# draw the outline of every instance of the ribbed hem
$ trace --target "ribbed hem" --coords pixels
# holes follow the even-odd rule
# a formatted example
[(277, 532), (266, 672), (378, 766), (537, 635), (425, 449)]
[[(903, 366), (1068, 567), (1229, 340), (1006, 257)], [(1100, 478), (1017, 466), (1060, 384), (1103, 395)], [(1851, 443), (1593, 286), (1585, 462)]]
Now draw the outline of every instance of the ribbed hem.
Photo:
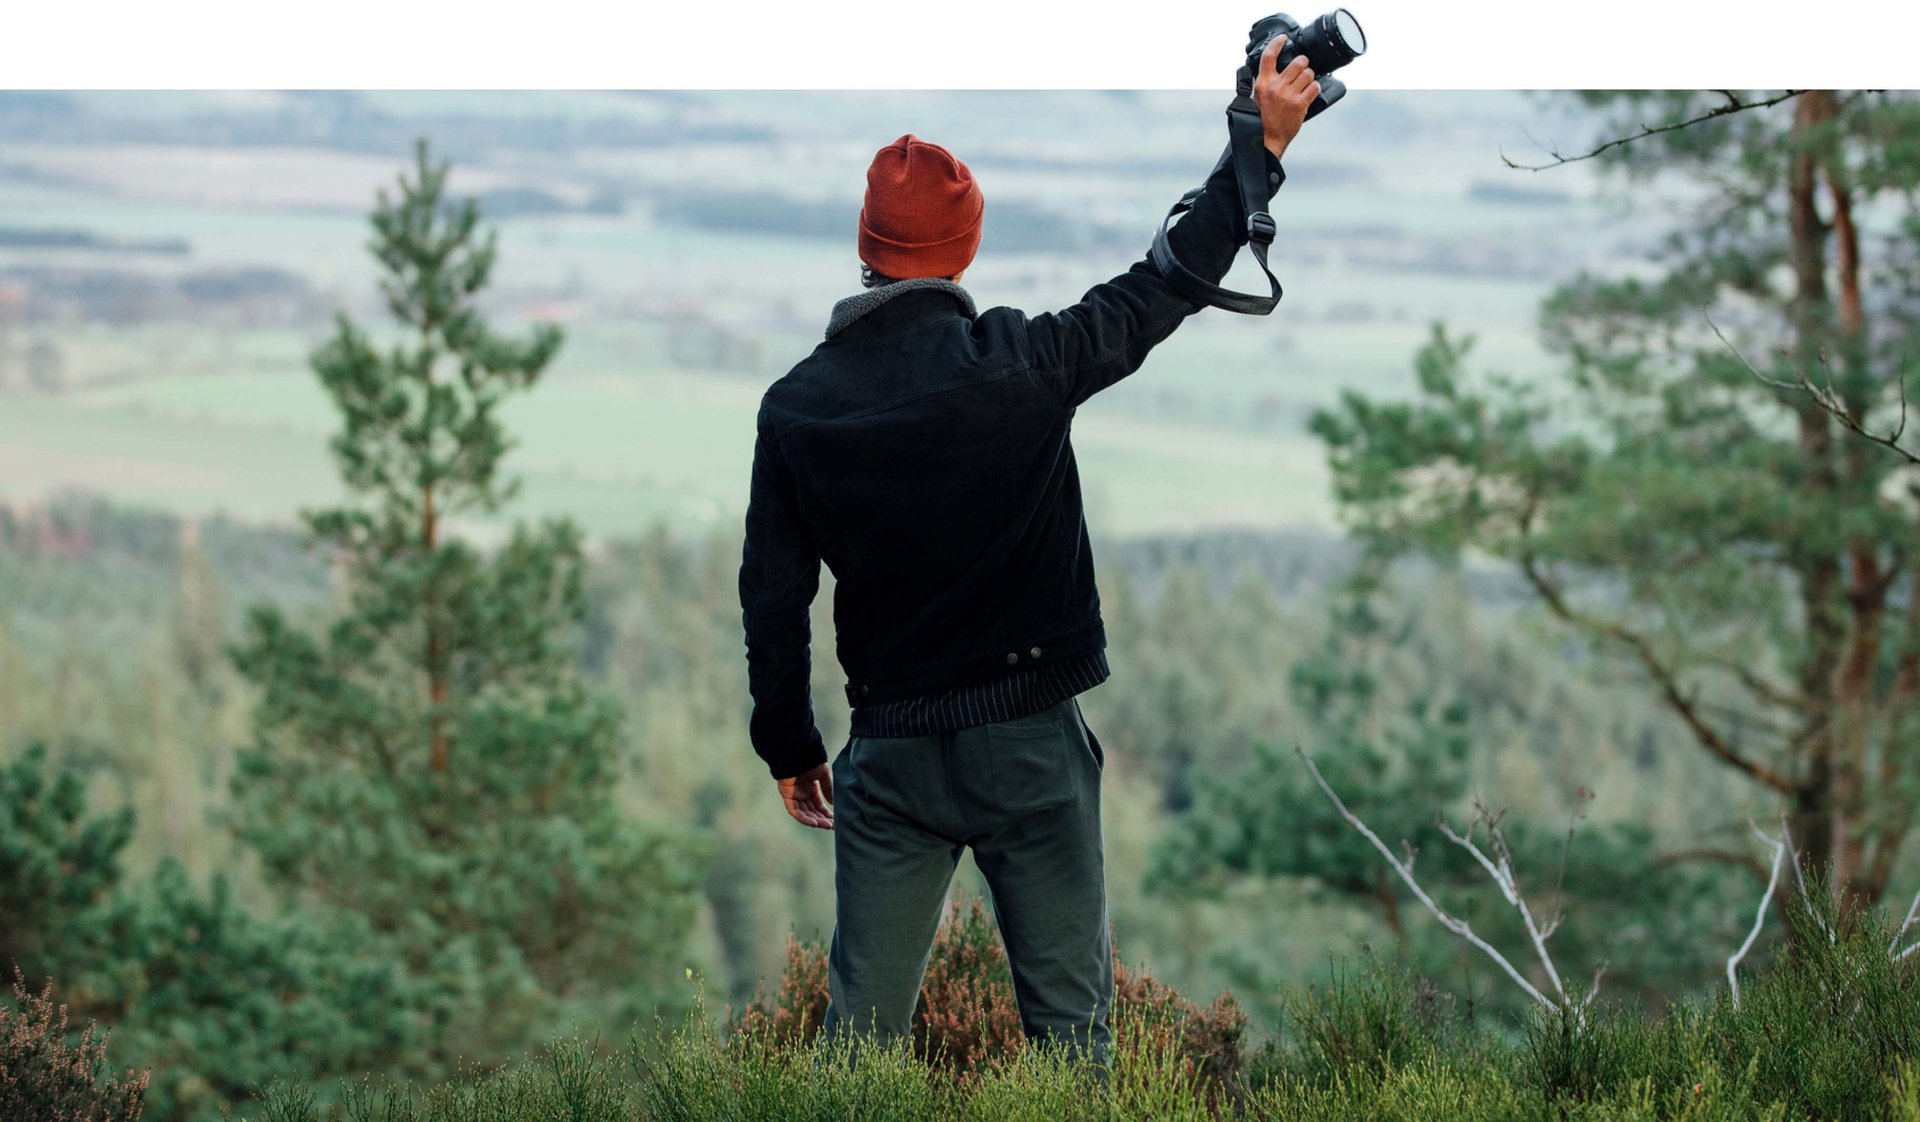
[(894, 737), (923, 735), (1027, 716), (1048, 708), (1104, 682), (1111, 674), (1103, 649), (1094, 649), (990, 681), (911, 698), (859, 707), (851, 712), (850, 735), (866, 737)]

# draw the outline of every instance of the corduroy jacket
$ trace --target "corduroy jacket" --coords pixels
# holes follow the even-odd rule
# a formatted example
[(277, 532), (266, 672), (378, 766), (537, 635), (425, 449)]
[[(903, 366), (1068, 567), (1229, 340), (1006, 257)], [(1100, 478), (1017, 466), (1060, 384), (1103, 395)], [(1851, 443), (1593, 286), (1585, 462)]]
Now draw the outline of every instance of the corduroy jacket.
[[(1107, 645), (1070, 431), (1077, 406), (1142, 365), (1149, 351), (1201, 307), (1175, 290), (1144, 253), (1128, 270), (1091, 288), (1070, 308), (1032, 316), (1007, 306), (976, 313), (968, 294), (948, 282), (890, 284), (863, 294), (856, 318), (837, 316), (826, 339), (766, 391), (759, 406), (739, 589), (745, 633), (753, 747), (776, 779), (797, 775), (827, 759), (810, 700), (810, 611), (823, 561), (835, 577), (833, 616), (848, 700), (856, 707), (977, 682)], [(1222, 159), (1167, 237), (1182, 264), (1217, 284), (1247, 239), (1231, 163)], [(1279, 161), (1267, 151), (1269, 197), (1285, 179)]]

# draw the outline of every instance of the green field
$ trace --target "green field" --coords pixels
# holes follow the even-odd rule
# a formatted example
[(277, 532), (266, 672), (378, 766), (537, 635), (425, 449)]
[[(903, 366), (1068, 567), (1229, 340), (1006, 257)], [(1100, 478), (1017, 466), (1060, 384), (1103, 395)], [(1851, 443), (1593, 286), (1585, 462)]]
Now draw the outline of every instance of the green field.
[[(965, 282), (980, 305), (1057, 310), (1139, 259), (1172, 199), (1203, 176), (1220, 145), (1217, 95), (1197, 92), (788, 92), (772, 97), (735, 91), (661, 95), (362, 94), (363, 112), (393, 117), (403, 132), (499, 137), (497, 145), (457, 155), (453, 189), (531, 188), (574, 202), (607, 190), (628, 201), (622, 214), (537, 214), (503, 219), (490, 309), (503, 326), (560, 309), (568, 340), (547, 381), (508, 413), (529, 514), (570, 513), (596, 533), (631, 533), (657, 518), (692, 528), (741, 518), (757, 395), (816, 343), (833, 301), (858, 289), (852, 231), (872, 150), (908, 130), (973, 154), (988, 200), (986, 241)], [(286, 95), (185, 93), (150, 99), (79, 94), (84, 119), (103, 131), (83, 144), (22, 137), (0, 162), (0, 212), (14, 228), (81, 230), (103, 238), (184, 240), (184, 255), (0, 248), (0, 290), (10, 270), (100, 270), (163, 278), (209, 269), (268, 266), (302, 277), (314, 298), (300, 318), (265, 324), (172, 318), (110, 328), (98, 322), (34, 321), (13, 336), (58, 344), (69, 390), (35, 397), (0, 372), (0, 497), (22, 499), (73, 486), (179, 510), (278, 521), (336, 494), (325, 442), (336, 421), (306, 365), (334, 307), (371, 326), (384, 322), (364, 221), (375, 192), (406, 167), (406, 151), (231, 141), (262, 121), (299, 121), (334, 110)], [(1467, 188), (1477, 182), (1543, 185), (1543, 179), (1500, 175), (1497, 148), (1550, 122), (1516, 95), (1381, 93), (1354, 99), (1333, 125), (1306, 130), (1288, 157), (1296, 173), (1273, 203), (1283, 231), (1272, 258), (1287, 297), (1268, 318), (1202, 312), (1156, 351), (1141, 371), (1083, 407), (1075, 431), (1095, 532), (1122, 535), (1221, 527), (1329, 523), (1324, 468), (1305, 421), (1346, 387), (1391, 394), (1412, 386), (1411, 359), (1436, 319), (1479, 337), (1473, 361), (1513, 374), (1545, 369), (1532, 324), (1547, 279), (1450, 261), (1508, 245), (1546, 254), (1559, 274), (1604, 255), (1618, 232), (1585, 197), (1583, 168), (1544, 185), (1569, 197), (1551, 205), (1492, 204)], [(844, 207), (846, 240), (696, 228), (655, 221), (650, 191), (764, 190), (769, 208), (791, 199)], [(994, 238), (996, 201), (1094, 217), (1117, 230), (1138, 229), (1081, 255), (1041, 253)], [(688, 327), (720, 329), (753, 349), (716, 368), (689, 368), (671, 337)], [(687, 131), (671, 144), (594, 139), (666, 123)], [(1243, 251), (1226, 284), (1263, 292), (1264, 279)], [(578, 143), (550, 144), (548, 131), (593, 125)], [(725, 130), (773, 128), (772, 145)]]
[[(301, 506), (334, 501), (340, 492), (325, 446), (331, 415), (318, 385), (295, 375), (209, 374), (119, 385), (53, 399), (12, 396), (0, 412), (0, 478), (15, 498), (76, 486), (186, 512), (281, 522)], [(507, 422), (520, 442), (512, 461), (525, 480), (525, 514), (571, 514), (596, 534), (638, 533), (657, 518), (688, 529), (742, 518), (758, 389), (740, 380), (666, 373), (626, 377), (580, 376), (556, 380), (507, 410)], [(1324, 488), (1314, 450), (1304, 441), (1222, 431), (1207, 425), (1142, 420), (1123, 416), (1089, 416), (1075, 426), (1089, 506), (1098, 533), (1128, 534), (1211, 525), (1277, 525), (1322, 520)]]

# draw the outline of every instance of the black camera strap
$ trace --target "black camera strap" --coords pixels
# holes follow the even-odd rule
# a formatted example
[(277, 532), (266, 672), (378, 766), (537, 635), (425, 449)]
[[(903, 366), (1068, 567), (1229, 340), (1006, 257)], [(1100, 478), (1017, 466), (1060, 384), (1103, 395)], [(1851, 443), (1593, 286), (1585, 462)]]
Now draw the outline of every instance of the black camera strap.
[(1256, 260), (1271, 285), (1271, 296), (1234, 292), (1206, 280), (1177, 261), (1167, 240), (1167, 229), (1174, 218), (1188, 210), (1204, 190), (1204, 185), (1190, 190), (1174, 205), (1160, 226), (1151, 249), (1151, 259), (1168, 281), (1194, 301), (1242, 314), (1263, 315), (1270, 313), (1282, 297), (1282, 287), (1267, 265), (1268, 250), (1278, 228), (1264, 206), (1269, 196), (1264, 157), (1264, 131), (1258, 109), (1250, 94), (1250, 82), (1243, 67), (1239, 92), (1227, 108), (1229, 142), (1213, 170), (1231, 159), (1245, 220), (1244, 237), (1240, 244), (1250, 244)]

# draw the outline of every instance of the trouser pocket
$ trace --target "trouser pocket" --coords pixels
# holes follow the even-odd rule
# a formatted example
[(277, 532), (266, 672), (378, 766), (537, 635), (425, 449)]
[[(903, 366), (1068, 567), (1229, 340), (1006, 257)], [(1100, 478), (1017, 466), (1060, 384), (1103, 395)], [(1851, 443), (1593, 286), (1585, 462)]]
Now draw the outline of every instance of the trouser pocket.
[(1096, 735), (1085, 722), (1077, 698), (1072, 699), (1073, 717), (1077, 732), (1085, 739), (1087, 748), (1095, 763), (1097, 771), (1104, 772), (1104, 750)]
[(1007, 814), (1022, 814), (1062, 805), (1077, 796), (1079, 783), (1071, 754), (1078, 749), (1076, 731), (1069, 728), (1066, 720), (1057, 718), (1041, 722), (998, 722), (985, 725), (990, 794), (996, 807)]

